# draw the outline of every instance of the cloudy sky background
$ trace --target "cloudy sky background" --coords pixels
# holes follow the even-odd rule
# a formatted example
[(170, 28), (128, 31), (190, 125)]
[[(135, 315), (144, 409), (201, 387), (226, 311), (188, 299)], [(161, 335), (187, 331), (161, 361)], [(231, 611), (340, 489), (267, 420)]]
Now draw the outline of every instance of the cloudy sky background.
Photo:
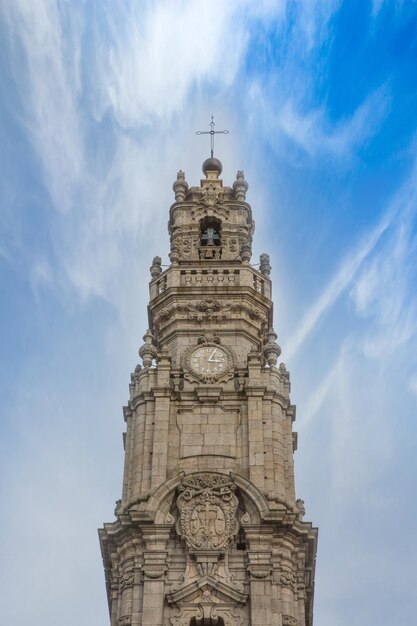
[(272, 256), (276, 328), (285, 361), (292, 374), (292, 399), (296, 404), (299, 445), (295, 463), (298, 495), (306, 500), (306, 517), (320, 527), (315, 600), (315, 626), (388, 626), (414, 623), (417, 609), (416, 447), (417, 443), (417, 139), (417, 3), (411, 0), (219, 1), (3, 0), (0, 6), (0, 133), (1, 147), (0, 226), (1, 336), (0, 571), (3, 622), (9, 626), (104, 625), (109, 621), (96, 527), (113, 519), (114, 501), (121, 495), (123, 406), (146, 322), (150, 261), (157, 254), (168, 260), (167, 218), (176, 171), (183, 169), (190, 184), (198, 184), (209, 145), (194, 131), (207, 128), (213, 112), (218, 129), (228, 128), (231, 134), (218, 137), (215, 153), (222, 161), (224, 184), (231, 184), (238, 169), (243, 169), (250, 186), (248, 196), (257, 223), (253, 263), (264, 250)]

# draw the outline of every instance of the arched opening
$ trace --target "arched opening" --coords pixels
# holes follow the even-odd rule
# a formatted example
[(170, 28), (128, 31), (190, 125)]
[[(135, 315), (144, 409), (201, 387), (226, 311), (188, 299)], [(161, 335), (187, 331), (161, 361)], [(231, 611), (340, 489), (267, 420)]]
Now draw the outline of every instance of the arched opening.
[(200, 221), (200, 246), (221, 246), (221, 220), (214, 217), (207, 216)]

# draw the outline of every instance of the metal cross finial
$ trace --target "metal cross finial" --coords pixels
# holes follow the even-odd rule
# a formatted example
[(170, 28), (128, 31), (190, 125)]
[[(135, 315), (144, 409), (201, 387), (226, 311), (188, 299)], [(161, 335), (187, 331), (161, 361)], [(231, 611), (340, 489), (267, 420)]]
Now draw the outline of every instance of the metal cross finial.
[(196, 134), (199, 135), (206, 134), (210, 134), (211, 158), (212, 157), (213, 159), (214, 151), (214, 135), (217, 134), (227, 134), (230, 132), (227, 130), (217, 131), (213, 130), (215, 125), (213, 115), (211, 117), (211, 124), (210, 122), (211, 130), (209, 131), (196, 131)]

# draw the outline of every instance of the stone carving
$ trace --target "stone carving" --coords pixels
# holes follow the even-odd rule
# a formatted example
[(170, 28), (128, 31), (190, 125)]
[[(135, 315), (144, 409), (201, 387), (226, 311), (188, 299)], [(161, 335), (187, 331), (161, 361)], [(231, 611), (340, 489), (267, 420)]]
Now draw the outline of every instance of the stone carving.
[(264, 332), (268, 320), (267, 313), (258, 307), (245, 303), (233, 301), (222, 301), (211, 299), (196, 301), (190, 301), (186, 303), (178, 303), (161, 310), (155, 317), (154, 323), (157, 328), (162, 329), (174, 318), (193, 320), (200, 322), (205, 321), (215, 321), (219, 322), (224, 320), (231, 319), (235, 316), (242, 315), (246, 315), (249, 320), (257, 323), (262, 328), (262, 332)]
[(280, 580), (282, 584), (282, 585), (291, 587), (293, 589), (297, 588), (296, 587), (296, 579), (295, 575), (291, 572), (286, 571), (281, 573)]
[(192, 207), (190, 212), (192, 221), (196, 221), (200, 219), (205, 216), (215, 216), (221, 217), (226, 220), (228, 220), (230, 212), (229, 208), (221, 203), (222, 201), (218, 198), (214, 198), (214, 201), (212, 203), (213, 195), (208, 194), (203, 199), (201, 204), (196, 207)]
[(247, 601), (247, 595), (244, 591), (243, 585), (232, 576), (228, 567), (228, 550), (238, 530), (237, 512), (238, 504), (233, 476), (216, 473), (203, 472), (184, 476), (178, 488), (177, 507), (179, 515), (176, 527), (178, 533), (183, 539), (187, 547), (187, 558), (186, 569), (181, 583), (173, 585), (166, 596), (168, 603), (175, 606), (176, 610), (170, 619), (173, 626), (187, 626), (191, 623), (201, 626), (220, 623), (220, 617), (225, 626), (237, 626), (247, 622), (243, 618), (243, 606)]
[(124, 589), (133, 585), (134, 581), (134, 573), (132, 572), (125, 572), (127, 573), (122, 573), (120, 579), (120, 589)]
[(231, 237), (228, 238), (228, 242), (229, 250), (231, 253), (238, 253), (239, 251), (239, 239), (236, 237), (231, 236)]
[(181, 241), (181, 255), (185, 258), (189, 258), (189, 257), (191, 253), (191, 246), (192, 242), (191, 238), (187, 237), (184, 237)]
[(302, 521), (305, 514), (305, 505), (304, 500), (300, 499), (297, 499), (296, 502), (296, 507), (298, 512), (299, 518)]
[(194, 238), (191, 233), (183, 236), (181, 236), (177, 233), (171, 237), (171, 247), (170, 258), (171, 262), (178, 262), (181, 258), (188, 260), (192, 257), (192, 253), (193, 243), (195, 247), (195, 243)]
[(179, 488), (180, 494), (177, 500), (177, 505), (180, 512), (180, 516), (177, 528), (179, 535), (183, 537), (190, 551), (218, 551), (224, 553), (238, 530), (238, 525), (236, 514), (238, 500), (235, 494), (235, 486), (231, 478), (225, 475), (206, 473), (198, 473), (184, 478)]
[(126, 616), (121, 616), (117, 621), (117, 626), (130, 626), (131, 624), (131, 616), (129, 615), (124, 615)]
[(297, 619), (292, 616), (288, 615), (283, 615), (282, 618), (282, 625), (285, 626), (296, 626), (297, 624)]

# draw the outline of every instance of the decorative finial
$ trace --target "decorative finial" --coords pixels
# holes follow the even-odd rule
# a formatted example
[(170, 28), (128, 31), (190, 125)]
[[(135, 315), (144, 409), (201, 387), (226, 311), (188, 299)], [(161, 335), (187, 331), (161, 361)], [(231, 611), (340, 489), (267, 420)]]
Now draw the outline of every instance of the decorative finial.
[(268, 336), (268, 341), (264, 347), (264, 354), (267, 362), (270, 367), (274, 367), (281, 352), (280, 346), (276, 343), (277, 335), (273, 329), (271, 328), (268, 333), (267, 338)]
[(152, 264), (150, 268), (150, 272), (153, 280), (154, 279), (162, 273), (162, 269), (161, 265), (162, 261), (161, 257), (157, 256), (153, 258)]
[(263, 252), (260, 256), (260, 268), (259, 266), (260, 271), (264, 276), (269, 277), (271, 272), (270, 258), (268, 254), (264, 253)]
[(236, 179), (233, 184), (233, 188), (235, 197), (238, 201), (245, 201), (246, 197), (246, 193), (248, 188), (248, 184), (244, 177), (244, 171), (237, 171)]
[(144, 367), (147, 368), (151, 367), (153, 359), (157, 356), (157, 350), (153, 344), (153, 340), (154, 338), (150, 329), (149, 328), (143, 337), (144, 343), (141, 347), (139, 351), (139, 356), (142, 358)]
[(214, 129), (215, 124), (214, 121), (213, 114), (211, 117), (211, 121), (210, 125), (211, 129), (210, 131), (196, 131), (196, 135), (209, 134), (210, 136), (211, 158), (213, 158), (214, 154), (214, 135), (217, 134), (228, 134), (229, 132), (228, 130), (216, 131)]
[(185, 174), (181, 169), (177, 174), (177, 178), (173, 185), (173, 189), (175, 193), (175, 198), (176, 202), (181, 202), (185, 200), (186, 194), (188, 190), (188, 185), (185, 179)]

